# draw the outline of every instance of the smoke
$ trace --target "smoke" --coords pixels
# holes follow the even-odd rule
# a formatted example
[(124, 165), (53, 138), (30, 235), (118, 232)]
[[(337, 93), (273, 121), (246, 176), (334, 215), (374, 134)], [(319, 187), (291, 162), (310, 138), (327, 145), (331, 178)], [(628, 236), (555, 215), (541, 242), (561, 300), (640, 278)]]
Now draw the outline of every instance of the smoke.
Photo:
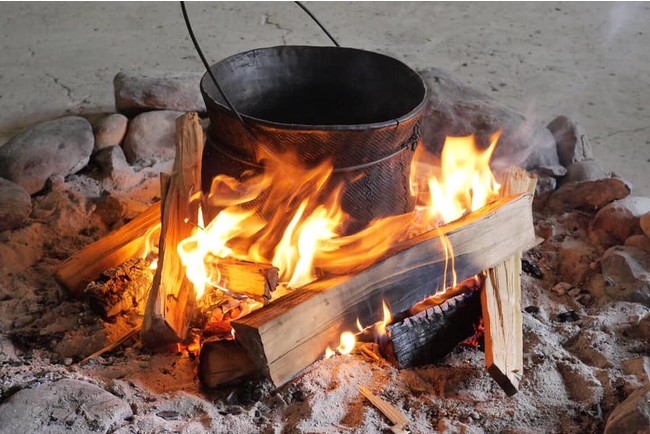
[(607, 45), (622, 31), (626, 28), (627, 24), (637, 15), (637, 11), (643, 6), (643, 2), (615, 2), (611, 8), (609, 14), (609, 19), (606, 24), (605, 29), (605, 39), (604, 44)]

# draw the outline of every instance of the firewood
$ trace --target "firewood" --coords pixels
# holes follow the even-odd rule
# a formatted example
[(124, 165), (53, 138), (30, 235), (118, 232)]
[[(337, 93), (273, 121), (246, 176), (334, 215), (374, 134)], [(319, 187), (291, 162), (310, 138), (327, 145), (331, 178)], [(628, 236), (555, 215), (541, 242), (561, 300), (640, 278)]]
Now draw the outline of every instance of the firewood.
[(443, 282), (452, 282), (451, 267), (446, 268), (444, 238), (454, 247), (456, 273), (459, 280), (464, 280), (489, 268), (533, 242), (534, 234), (531, 207), (531, 195), (525, 194), (501, 199), (456, 221), (402, 243), (391, 251), (391, 256), (354, 275), (323, 280), (299, 289), (232, 323), (237, 338), (248, 351), (255, 363), (279, 386), (287, 382), (303, 369), (323, 355), (327, 347), (336, 347), (341, 331), (356, 329), (357, 317), (363, 326), (383, 320), (382, 299), (395, 312), (405, 311), (413, 305), (444, 288)]
[[(523, 326), (521, 310), (521, 251), (528, 246), (522, 248), (489, 270), (481, 296), (481, 300), (484, 323), (484, 332), (486, 367), (489, 373), (508, 395), (513, 395), (518, 391), (519, 383), (523, 375)], [(512, 168), (506, 175), (502, 183), (502, 195), (523, 193), (534, 194), (536, 179), (527, 174), (523, 169)]]
[(387, 402), (373, 394), (370, 390), (363, 386), (359, 386), (360, 393), (378, 409), (385, 417), (391, 421), (393, 425), (390, 429), (394, 432), (405, 432), (404, 430), (408, 425), (408, 421), (399, 410)]
[(149, 347), (160, 347), (185, 339), (196, 301), (196, 295), (192, 284), (185, 275), (185, 269), (177, 249), (179, 242), (192, 235), (197, 225), (200, 206), (201, 182), (201, 161), (204, 142), (203, 132), (197, 113), (186, 113), (178, 118), (176, 124), (176, 153), (172, 175), (161, 193), (161, 226), (159, 246), (158, 265), (148, 299), (141, 334), (143, 343)]
[(204, 342), (201, 348), (199, 360), (199, 378), (204, 385), (209, 388), (215, 388), (236, 383), (243, 379), (253, 377), (256, 373), (256, 366), (251, 360), (246, 351), (238, 342), (232, 339), (210, 340)]
[(104, 319), (109, 319), (123, 312), (134, 311), (141, 315), (143, 315), (147, 296), (152, 283), (153, 271), (149, 268), (150, 262), (140, 258), (132, 258), (117, 267), (104, 272), (94, 281), (89, 284), (85, 290), (86, 298), (92, 310)]
[(399, 368), (409, 368), (431, 363), (439, 360), (451, 352), (457, 345), (475, 334), (475, 325), (480, 321), (481, 313), (480, 292), (472, 290), (468, 293), (459, 295), (447, 300), (436, 306), (396, 323), (391, 324), (386, 327), (387, 336), (380, 341), (380, 348), (383, 356)]
[(279, 270), (271, 264), (264, 264), (245, 261), (233, 258), (208, 258), (207, 262), (212, 262), (219, 271), (219, 285), (232, 292), (247, 295), (265, 303), (269, 301), (271, 297), (271, 292), (275, 290), (279, 282)]
[(84, 295), (84, 290), (89, 283), (97, 279), (102, 272), (116, 267), (130, 259), (141, 254), (145, 250), (145, 234), (160, 222), (160, 203), (158, 202), (151, 206), (140, 215), (108, 235), (88, 245), (66, 260), (62, 262), (54, 275), (56, 281), (63, 287), (69, 290), (71, 294), (80, 297)]

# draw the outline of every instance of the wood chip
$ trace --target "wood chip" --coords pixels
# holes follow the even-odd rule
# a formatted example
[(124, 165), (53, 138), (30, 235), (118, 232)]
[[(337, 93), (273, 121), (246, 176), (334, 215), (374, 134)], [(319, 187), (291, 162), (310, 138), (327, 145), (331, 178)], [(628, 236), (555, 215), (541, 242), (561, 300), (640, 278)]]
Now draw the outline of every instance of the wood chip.
[(367, 356), (377, 361), (381, 360), (380, 359), (380, 357), (373, 351), (366, 346), (364, 345), (362, 346), (360, 346), (360, 351)]
[(400, 432), (408, 425), (408, 421), (399, 410), (387, 402), (371, 393), (365, 386), (359, 386), (359, 390), (363, 396), (367, 399), (387, 418), (391, 421), (394, 426), (392, 428), (393, 432)]
[(82, 365), (91, 360), (102, 355), (107, 352), (112, 350), (120, 346), (126, 342), (138, 333), (140, 332), (141, 326), (137, 326), (130, 330), (126, 334), (116, 341), (108, 345), (80, 361), (79, 364)]

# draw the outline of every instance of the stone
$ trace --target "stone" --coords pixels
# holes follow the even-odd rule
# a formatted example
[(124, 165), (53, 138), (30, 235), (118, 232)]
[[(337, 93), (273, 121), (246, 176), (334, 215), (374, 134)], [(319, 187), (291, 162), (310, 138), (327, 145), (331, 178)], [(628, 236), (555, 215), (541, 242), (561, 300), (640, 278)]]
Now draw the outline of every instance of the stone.
[(629, 395), (627, 399), (620, 404), (613, 410), (608, 419), (605, 427), (604, 434), (646, 434), (650, 433), (650, 385), (644, 385)]
[(641, 216), (640, 219), (640, 226), (642, 230), (646, 236), (650, 237), (650, 212), (647, 212)]
[(555, 285), (552, 289), (553, 292), (559, 295), (565, 295), (567, 291), (571, 289), (573, 285), (567, 282), (560, 282)]
[(562, 377), (569, 396), (573, 400), (584, 403), (595, 404), (600, 402), (603, 397), (603, 387), (599, 380), (594, 375), (591, 369), (579, 362), (574, 364), (566, 362), (558, 362), (557, 367)]
[(120, 190), (126, 190), (138, 184), (142, 179), (127, 162), (124, 152), (120, 146), (112, 146), (98, 151), (93, 158), (94, 163), (100, 168), (102, 175), (106, 177)]
[(69, 116), (38, 124), (19, 134), (0, 148), (0, 176), (9, 180), (19, 185), (32, 194), (41, 190), (49, 177), (55, 174), (65, 176), (78, 172), (86, 166), (89, 161), (93, 148), (94, 139), (91, 126), (86, 119), (74, 116)]
[(566, 169), (566, 174), (560, 181), (560, 185), (567, 184), (572, 182), (589, 181), (593, 181), (595, 180), (608, 178), (612, 175), (606, 171), (594, 160), (584, 160), (569, 165)]
[(110, 227), (119, 221), (125, 216), (126, 212), (124, 204), (117, 198), (109, 193), (105, 193), (95, 202), (96, 206), (94, 212), (100, 219), (103, 223)]
[(0, 407), (0, 430), (4, 433), (31, 433), (42, 432), (53, 433), (86, 432), (106, 433), (113, 430), (119, 426), (127, 423), (127, 419), (133, 417), (133, 413), (129, 404), (97, 386), (84, 381), (69, 379), (63, 379), (58, 381), (45, 383), (31, 389), (24, 389), (17, 392), (7, 399)]
[(537, 182), (535, 188), (535, 197), (537, 198), (545, 194), (555, 191), (557, 184), (556, 178), (552, 176), (546, 176), (541, 174), (537, 176)]
[(121, 145), (126, 135), (128, 123), (128, 118), (120, 113), (115, 113), (107, 116), (99, 120), (94, 126), (93, 130), (95, 137), (95, 151), (97, 151), (109, 147)]
[(622, 361), (622, 365), (624, 370), (627, 374), (636, 376), (639, 381), (643, 384), (648, 384), (650, 381), (650, 357), (646, 356), (640, 356), (631, 359), (627, 359)]
[(504, 106), (491, 97), (469, 86), (450, 74), (435, 68), (428, 68), (419, 72), (428, 87), (428, 97), (426, 110), (422, 125), (422, 134), (424, 145), (435, 154), (440, 154), (446, 136), (475, 135), (480, 146), (484, 147), (488, 146), (491, 134), (501, 131), (501, 136), (492, 158), (492, 164), (498, 171), (514, 164), (530, 169), (541, 166), (555, 166), (559, 164), (554, 137), (545, 126), (536, 124), (514, 109)]
[(607, 250), (601, 258), (601, 266), (603, 277), (605, 281), (605, 293), (613, 299), (623, 301), (628, 301), (640, 303), (650, 307), (650, 255), (634, 247), (628, 246), (616, 246)]
[(533, 171), (540, 175), (556, 177), (564, 177), (567, 173), (567, 168), (561, 165), (553, 165), (549, 166), (542, 166), (536, 167)]
[(559, 116), (549, 123), (547, 127), (552, 133), (556, 143), (558, 156), (560, 163), (566, 167), (573, 163), (593, 158), (593, 151), (589, 140), (583, 128), (576, 122), (571, 120), (565, 116)]
[(574, 182), (563, 185), (552, 193), (547, 205), (551, 210), (556, 212), (569, 211), (574, 209), (589, 210), (597, 210), (609, 203), (615, 200), (627, 197), (631, 191), (630, 185), (620, 178), (614, 177), (610, 178), (591, 181)]
[(631, 196), (620, 200), (615, 201), (607, 205), (598, 211), (590, 225), (589, 230), (589, 236), (592, 242), (606, 248), (616, 245), (622, 245), (630, 236), (641, 234), (642, 232), (639, 221), (639, 217), (644, 213), (646, 209), (650, 209), (650, 201), (648, 198)]
[(28, 192), (20, 186), (6, 179), (0, 178), (0, 232), (21, 227), (27, 218), (30, 216), (32, 208), (31, 198)]
[(589, 269), (589, 265), (595, 253), (594, 249), (589, 244), (577, 239), (566, 238), (558, 247), (559, 265), (559, 276), (563, 281), (568, 283), (573, 286), (578, 285), (582, 282), (586, 274)]
[(624, 245), (629, 246), (635, 247), (648, 253), (650, 253), (650, 238), (644, 234), (640, 234), (636, 235), (633, 235), (626, 239)]
[(126, 137), (123, 145), (123, 149), (128, 162), (132, 165), (141, 160), (154, 159), (172, 159), (175, 153), (175, 142), (176, 120), (182, 113), (175, 111), (154, 111), (140, 114), (130, 122)]
[(203, 73), (188, 72), (140, 71), (125, 71), (117, 74), (114, 78), (114, 87), (116, 107), (119, 112), (131, 115), (145, 111), (158, 110), (190, 111), (203, 112), (207, 111), (200, 91), (200, 83)]

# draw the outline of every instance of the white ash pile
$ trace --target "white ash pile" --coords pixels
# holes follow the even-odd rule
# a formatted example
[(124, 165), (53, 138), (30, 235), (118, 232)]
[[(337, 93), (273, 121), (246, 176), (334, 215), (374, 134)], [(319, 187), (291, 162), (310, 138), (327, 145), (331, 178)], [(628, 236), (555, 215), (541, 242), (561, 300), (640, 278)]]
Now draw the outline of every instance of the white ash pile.
[[(406, 415), (410, 432), (635, 432), (649, 427), (650, 317), (650, 198), (634, 197), (631, 184), (597, 164), (585, 131), (573, 120), (560, 116), (545, 126), (536, 123), (446, 73), (431, 68), (423, 73), (429, 85), (430, 98), (424, 132), (427, 146), (434, 150), (446, 135), (474, 134), (482, 138), (502, 129), (502, 141), (495, 154), (495, 166), (519, 163), (539, 176), (535, 208), (536, 231), (545, 240), (526, 254), (523, 265), (524, 375), (519, 394), (508, 398), (483, 370), (483, 356), (477, 348), (461, 346), (438, 364), (399, 371), (360, 352), (320, 361), (288, 385), (273, 391), (268, 382), (252, 382), (219, 391), (204, 391), (197, 381), (195, 353), (150, 354), (135, 339), (82, 365), (78, 363), (139, 325), (137, 312), (122, 311), (101, 317), (62, 291), (51, 276), (59, 263), (86, 245), (131, 220), (159, 198), (159, 172), (172, 169), (175, 118), (184, 111), (205, 111), (197, 83), (201, 74), (171, 73), (120, 73), (114, 80), (117, 112), (90, 121), (72, 115), (33, 126), (0, 148), (0, 432), (74, 431), (115, 432), (289, 431), (294, 432), (384, 432), (389, 423), (357, 393), (362, 384)], [(127, 280), (130, 271), (117, 270), (113, 272)]]

